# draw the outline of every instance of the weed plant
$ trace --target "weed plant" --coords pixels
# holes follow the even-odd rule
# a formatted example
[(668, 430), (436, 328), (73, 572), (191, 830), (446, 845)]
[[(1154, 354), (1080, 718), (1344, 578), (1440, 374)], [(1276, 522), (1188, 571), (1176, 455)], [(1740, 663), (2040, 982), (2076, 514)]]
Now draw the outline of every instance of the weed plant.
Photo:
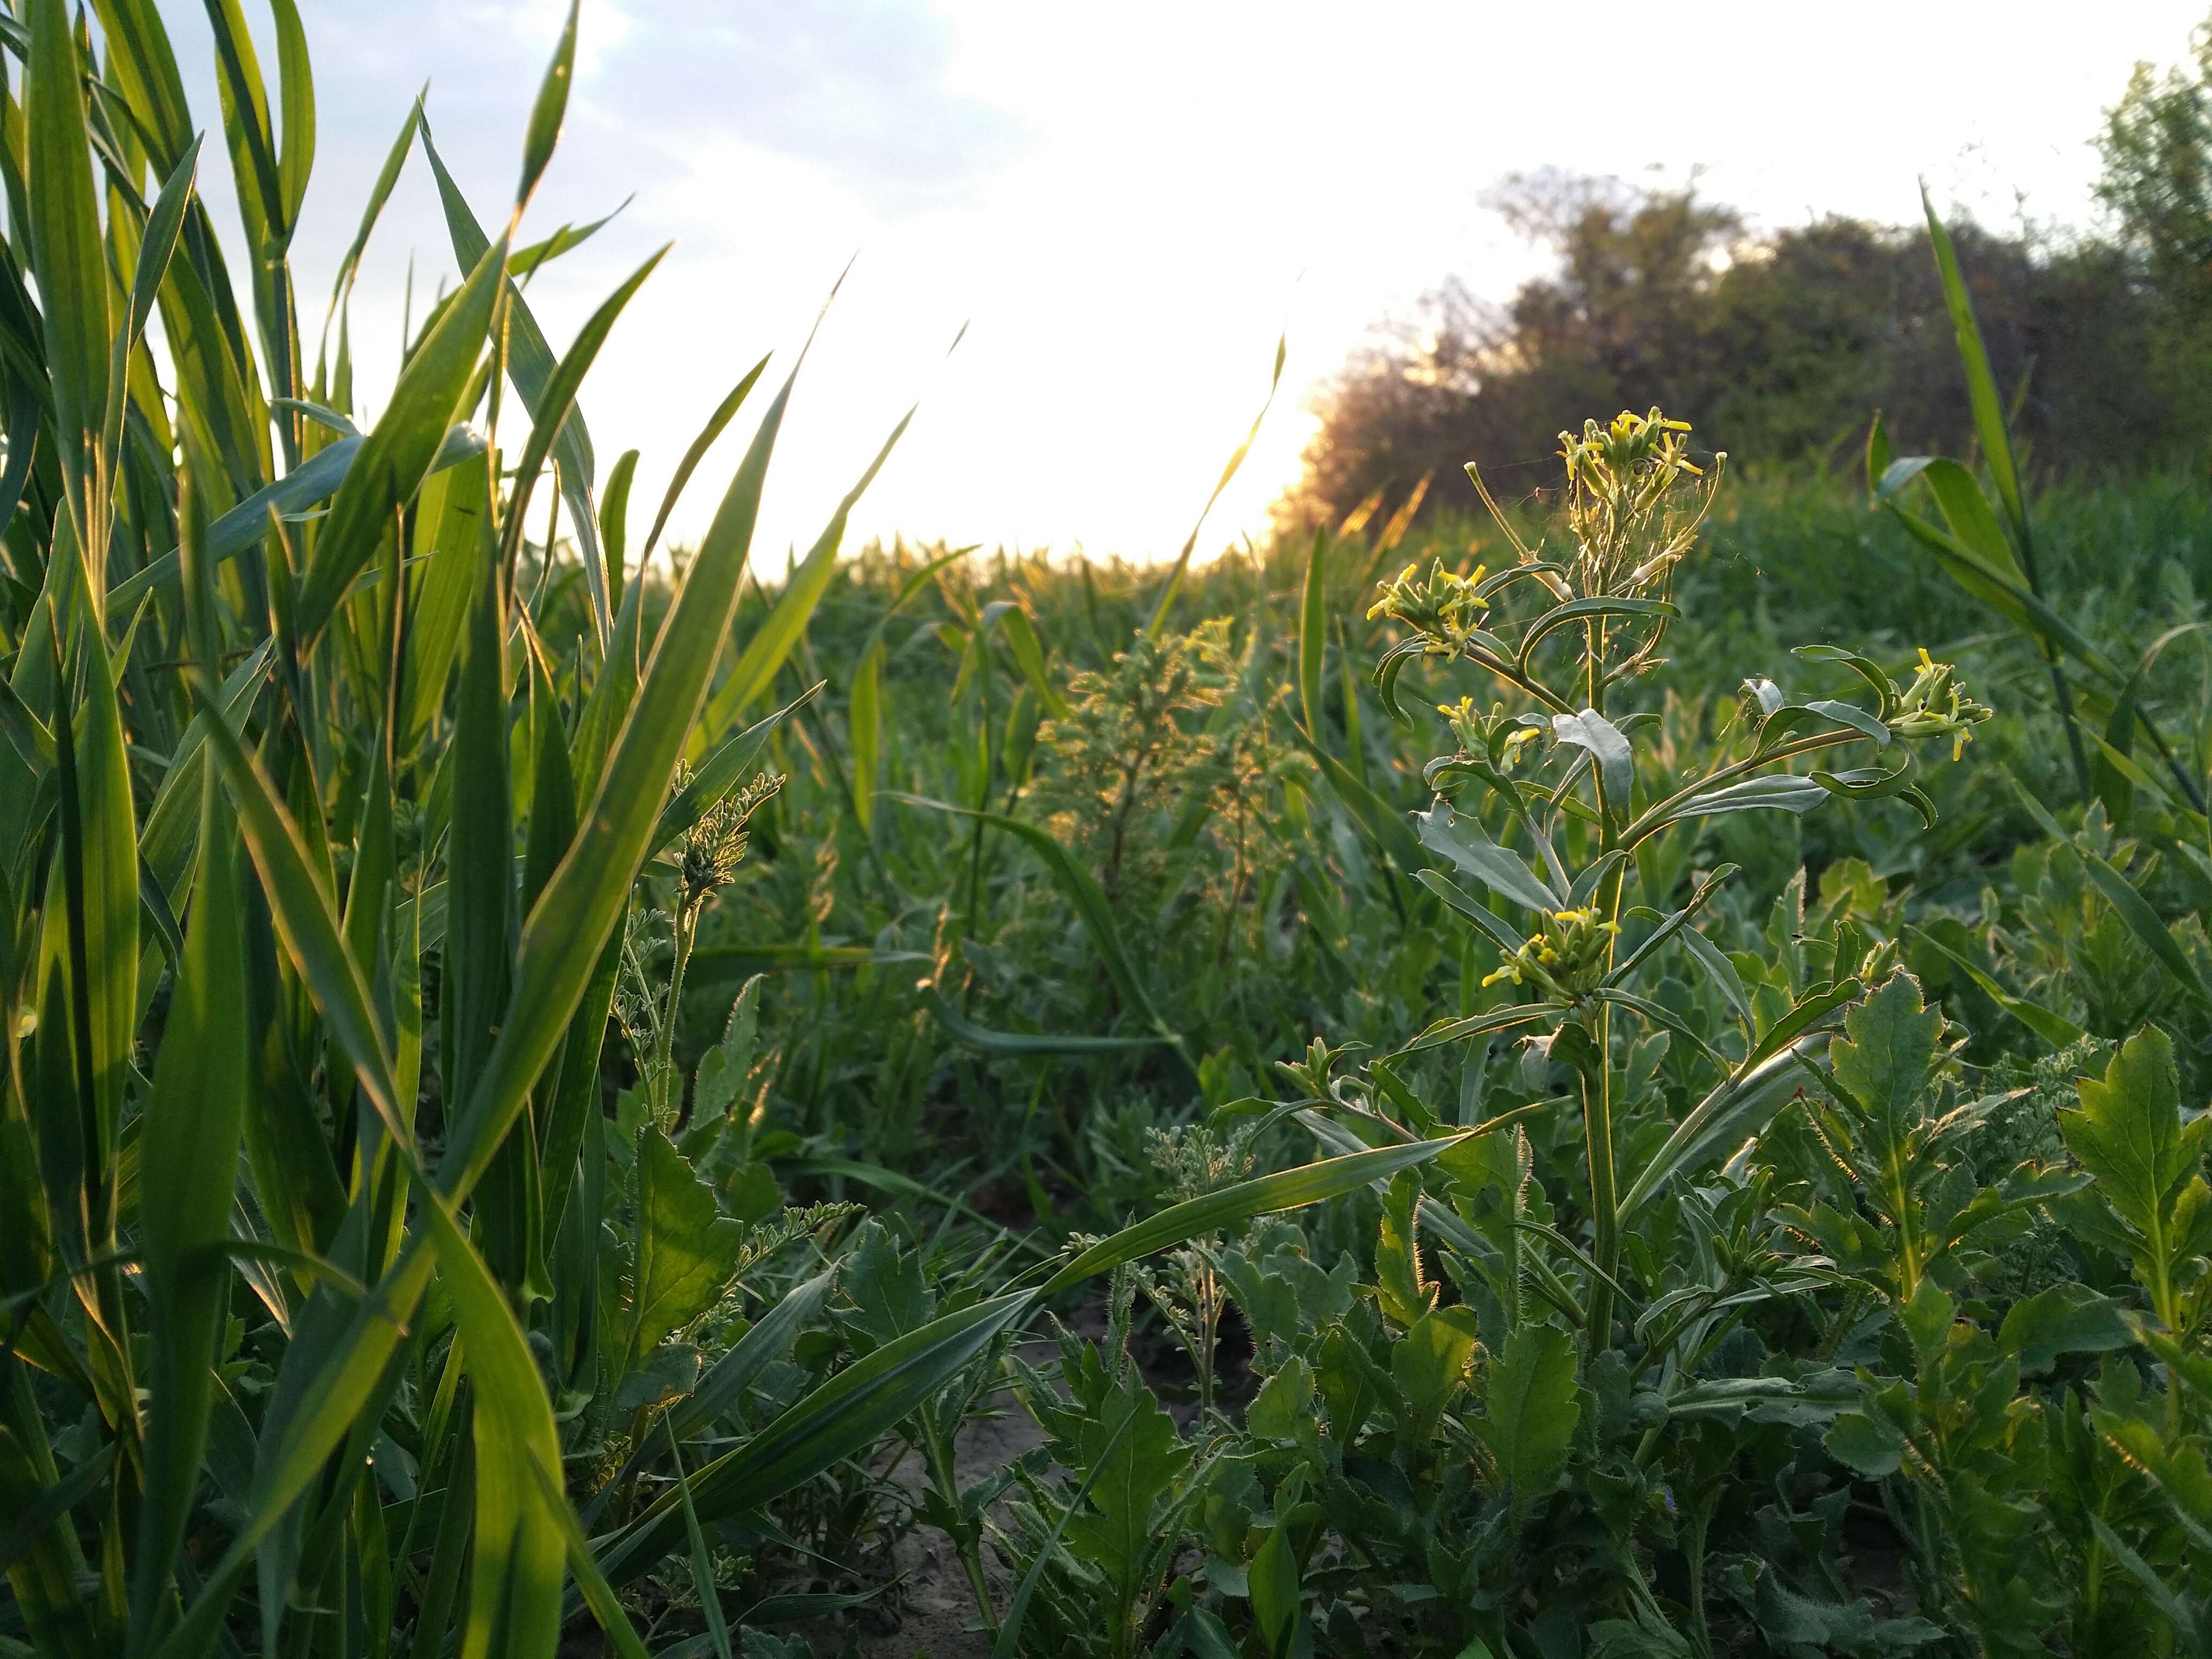
[[(751, 526), (791, 389), (757, 368), (715, 407), (633, 556), (629, 454), (599, 465), (577, 392), (656, 254), (556, 354), (527, 307), (526, 278), (581, 234), (520, 238), (560, 131), (578, 25), (572, 11), (529, 124), (514, 204), (479, 219), (408, 111), (310, 350), (287, 251), (314, 164), (307, 36), (279, 0), (273, 89), (235, 7), (210, 9), (244, 260), (227, 252), (196, 191), (201, 144), (160, 16), (148, 0), (29, 1), (0, 21), (0, 923), (1, 1652), (526, 1656), (594, 1638), (623, 1653), (781, 1654), (900, 1632), (893, 1545), (933, 1534), (996, 1652), (1516, 1656), (2201, 1651), (2212, 1635), (2204, 1096), (2212, 1085), (2207, 517), (2198, 480), (2040, 488), (2012, 451), (1948, 243), (1931, 224), (1982, 436), (1976, 465), (1869, 451), (1867, 482), (1731, 476), (1657, 410), (1562, 434), (1561, 485), (1469, 494), (1483, 515), (1367, 525), (1168, 570), (900, 544), (845, 555), (843, 524), (898, 430), (779, 585), (747, 575)], [(458, 270), (372, 420), (354, 398), (348, 297), (363, 246), (418, 149), (439, 191)], [(653, 562), (675, 495), (757, 395), (768, 403), (700, 545)], [(1042, 1444), (980, 1474), (960, 1455), (967, 1425), (1012, 1404)]]

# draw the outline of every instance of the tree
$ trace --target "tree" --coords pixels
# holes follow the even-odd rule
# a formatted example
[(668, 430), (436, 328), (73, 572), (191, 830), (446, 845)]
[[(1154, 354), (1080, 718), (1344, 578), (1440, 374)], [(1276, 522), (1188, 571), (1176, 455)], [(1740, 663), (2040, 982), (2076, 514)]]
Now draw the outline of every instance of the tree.
[[(1510, 494), (1554, 480), (1559, 410), (1665, 408), (1694, 421), (1700, 441), (1760, 465), (1828, 460), (1852, 449), (1879, 408), (1902, 453), (1957, 453), (1972, 447), (1974, 429), (1942, 295), (1923, 232), (1832, 216), (1759, 234), (1689, 186), (1657, 190), (1549, 173), (1507, 180), (1492, 201), (1509, 222), (1556, 253), (1559, 264), (1498, 307), (1449, 280), (1429, 295), (1410, 320), (1377, 330), (1322, 393), (1302, 478), (1278, 509), (1285, 526), (1338, 521), (1374, 494), (1402, 501), (1425, 474), (1440, 479), (1429, 503), (1468, 506), (1470, 493), (1441, 485), (1473, 458)], [(2013, 399), (2015, 435), (2047, 468), (2101, 471), (2162, 464), (2197, 451), (2212, 399), (2212, 265), (2199, 258), (2208, 299), (2196, 320), (2179, 316), (2142, 246), (2095, 240), (1999, 234), (1962, 221), (1952, 228), (1997, 378)], [(2212, 91), (2191, 82), (2200, 134), (2212, 139)], [(2116, 127), (2150, 130), (2123, 108)], [(2202, 234), (2212, 258), (2212, 195)]]
[(2154, 73), (2149, 63), (2137, 63), (2121, 102), (2107, 112), (2106, 128), (2098, 143), (2104, 165), (2098, 196), (2117, 217), (2122, 244), (2144, 258), (2160, 297), (2182, 322), (2201, 325), (2212, 319), (2212, 20), (2194, 32), (2193, 64)]

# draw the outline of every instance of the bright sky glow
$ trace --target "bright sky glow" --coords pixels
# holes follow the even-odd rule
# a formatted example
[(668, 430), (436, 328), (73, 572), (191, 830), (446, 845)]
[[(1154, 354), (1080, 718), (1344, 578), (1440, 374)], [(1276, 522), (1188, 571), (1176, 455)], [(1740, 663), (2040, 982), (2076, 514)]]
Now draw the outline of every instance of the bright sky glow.
[[(1503, 174), (1545, 166), (1635, 177), (1656, 164), (1771, 226), (1832, 210), (1899, 222), (1917, 212), (1916, 176), (1984, 219), (2090, 222), (2094, 133), (2137, 58), (2179, 59), (2205, 0), (1923, 0), (1905, 16), (1746, 0), (1685, 8), (1423, 3), (1046, 3), (1024, 0), (586, 0), (569, 124), (524, 240), (634, 202), (610, 228), (537, 277), (529, 296), (559, 351), (596, 303), (664, 240), (676, 246), (619, 324), (583, 395), (602, 472), (624, 447), (641, 448), (632, 544), (707, 412), (763, 351), (786, 368), (840, 269), (859, 258), (801, 377), (755, 549), (757, 564), (779, 569), (787, 543), (804, 547), (909, 402), (922, 412), (855, 518), (848, 545), (878, 534), (1170, 556), (1261, 402), (1279, 332), (1291, 337), (1285, 388), (1248, 466), (1208, 526), (1206, 551), (1261, 525), (1313, 425), (1303, 401), (1371, 325), (1455, 270), (1497, 300), (1540, 263), (1478, 199)], [(421, 84), (441, 150), (487, 222), (511, 202), (523, 124), (565, 7), (561, 0), (302, 0), (320, 100), (318, 162), (293, 260), (311, 331), (378, 166)], [(360, 382), (372, 403), (389, 382), (411, 253), (416, 314), (453, 269), (428, 169), (416, 159), (378, 229), (352, 309)], [(166, 9), (203, 125), (219, 120), (204, 18), (181, 0)], [(672, 526), (679, 539), (703, 529), (752, 425), (743, 415), (696, 478)], [(230, 225), (228, 169), (218, 135), (204, 155), (203, 185)]]

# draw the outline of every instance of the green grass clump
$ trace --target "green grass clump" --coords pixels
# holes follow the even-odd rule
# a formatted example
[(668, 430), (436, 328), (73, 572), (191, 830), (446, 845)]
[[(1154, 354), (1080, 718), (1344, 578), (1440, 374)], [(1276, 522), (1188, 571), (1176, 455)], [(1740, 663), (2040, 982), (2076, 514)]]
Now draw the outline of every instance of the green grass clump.
[[(0, 1015), (10, 1036), (0, 1103), (0, 1654), (545, 1655), (597, 1638), (620, 1653), (787, 1654), (866, 1636), (912, 1650), (896, 1547), (918, 1527), (939, 1537), (978, 1652), (1722, 1655), (2190, 1650), (2206, 1638), (2212, 1248), (2200, 1103), (2212, 1081), (2207, 513), (2194, 480), (2025, 488), (1959, 301), (1983, 465), (1869, 454), (1868, 481), (1731, 477), (1656, 411), (1562, 435), (1565, 487), (1490, 509), (1151, 568), (843, 544), (846, 520), (903, 423), (779, 586), (748, 580), (749, 541), (792, 383), (757, 366), (718, 407), (632, 557), (629, 453), (601, 468), (577, 396), (657, 253), (556, 354), (520, 281), (569, 240), (517, 245), (559, 135), (575, 46), (573, 10), (531, 116), (514, 203), (480, 219), (409, 112), (309, 352), (286, 250), (314, 163), (307, 41), (282, 3), (273, 90), (235, 9), (211, 9), (246, 259), (237, 283), (195, 185), (203, 153), (159, 15), (143, 0), (100, 0), (97, 47), (57, 0), (34, 0), (0, 28), (22, 96), (0, 101)], [(386, 198), (419, 147), (440, 190), (457, 270), (373, 419), (353, 401), (347, 294)], [(655, 565), (660, 527), (715, 437), (759, 410), (703, 541)], [(972, 1435), (1009, 1397), (1030, 1436), (978, 1469)]]

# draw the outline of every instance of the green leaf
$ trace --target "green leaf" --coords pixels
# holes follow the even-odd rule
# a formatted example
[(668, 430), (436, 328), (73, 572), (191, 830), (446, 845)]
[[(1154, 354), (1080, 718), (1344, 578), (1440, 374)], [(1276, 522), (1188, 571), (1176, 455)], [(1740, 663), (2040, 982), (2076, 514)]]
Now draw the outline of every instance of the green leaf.
[(1877, 717), (1885, 720), (1893, 712), (1897, 691), (1887, 673), (1876, 664), (1862, 653), (1832, 645), (1810, 645), (1794, 647), (1792, 654), (1808, 661), (1840, 664), (1851, 671), (1874, 692), (1877, 699)]
[(850, 488), (806, 556), (791, 575), (769, 617), (750, 639), (731, 673), (710, 701), (702, 727), (706, 734), (719, 732), (765, 692), (799, 641), (836, 568), (836, 559), (849, 515), (909, 425), (915, 411), (910, 409), (895, 427), (859, 480)]
[(2138, 1240), (2136, 1270), (2147, 1284), (2163, 1280), (2185, 1255), (2212, 1249), (2212, 1198), (2200, 1170), (2208, 1146), (2212, 1144), (2212, 1115), (2182, 1121), (2171, 1041), (2154, 1026), (2125, 1042), (2112, 1056), (2103, 1079), (2078, 1079), (2079, 1108), (2058, 1113), (2060, 1131), (2076, 1161), (2095, 1178), (2097, 1194)]
[(1558, 1017), (1566, 1012), (1562, 1005), (1549, 1002), (1512, 1006), (1460, 1018), (1437, 1020), (1395, 1052), (1393, 1055), (1425, 1050), (1465, 1040), (1473, 1036)]
[(1420, 1177), (1412, 1170), (1402, 1170), (1395, 1175), (1383, 1191), (1381, 1223), (1374, 1255), (1377, 1304), (1390, 1319), (1410, 1327), (1434, 1306), (1439, 1290), (1424, 1274), (1416, 1230), (1424, 1195)]
[(668, 1418), (663, 1417), (661, 1425), (666, 1438), (688, 1539), (694, 1595), (707, 1624), (710, 1644), (718, 1659), (732, 1659), (732, 1648), (720, 1597), (713, 1558), (692, 1502), (689, 1480), (684, 1471), (681, 1449)]
[(1307, 567), (1301, 616), (1298, 660), (1298, 678), (1301, 703), (1307, 733), (1317, 745), (1322, 740), (1318, 726), (1322, 701), (1322, 680), (1326, 647), (1325, 581), (1326, 531), (1316, 529)]
[(2007, 515), (2023, 543), (2027, 538), (2027, 519), (2023, 496), (2009, 442), (2002, 401), (1951, 238), (1923, 185), (1923, 210), (1967, 381), (1971, 406), (1985, 459)]
[(649, 1126), (641, 1133), (638, 1147), (641, 1215), (637, 1230), (637, 1256), (631, 1313), (630, 1364), (637, 1364), (667, 1336), (686, 1327), (715, 1304), (732, 1276), (744, 1230), (741, 1223), (719, 1214), (711, 1187), (697, 1178), (690, 1164), (659, 1129)]
[(2185, 992), (2208, 1008), (2212, 1008), (2212, 991), (2150, 904), (2118, 870), (2093, 851), (2077, 846), (2086, 872), (2130, 930)]
[(872, 641), (862, 653), (853, 679), (848, 713), (848, 728), (852, 752), (854, 810), (864, 832), (873, 830), (874, 803), (880, 775), (884, 718), (883, 679), (886, 653), (880, 641)]
[[(596, 473), (587, 428), (580, 408), (572, 408), (568, 419), (562, 422), (554, 445), (562, 493), (577, 546), (596, 630), (603, 651), (613, 635), (613, 626), (592, 495)], [(525, 406), (535, 419), (541, 412), (556, 363), (544, 334), (514, 283), (505, 277), (503, 258), (500, 274), (506, 285), (507, 373)], [(426, 120), (418, 125), (425, 153), (437, 183), (457, 264), (473, 272), (494, 249), (446, 168)]]
[[(1748, 1138), (1762, 1132), (1783, 1107), (1802, 1091), (1804, 1078), (1799, 1061), (1809, 1058), (1831, 1041), (1826, 1032), (1799, 1030), (1766, 1053), (1755, 1052), (1744, 1066), (1714, 1087), (1681, 1121), (1622, 1195), (1619, 1209), (1622, 1228), (1676, 1176), (1726, 1158)], [(1850, 996), (1858, 994), (1856, 981), (1849, 981)]]
[(1417, 1319), (1390, 1351), (1392, 1376), (1417, 1417), (1411, 1429), (1417, 1437), (1425, 1438), (1456, 1391), (1466, 1382), (1479, 1334), (1474, 1311), (1462, 1304), (1434, 1310)]
[(629, 501), (640, 452), (632, 448), (622, 453), (611, 472), (600, 504), (600, 527), (610, 603), (619, 609), (623, 592)]
[(1522, 936), (1514, 932), (1505, 922), (1440, 872), (1425, 869), (1414, 872), (1415, 878), (1452, 910), (1471, 923), (1509, 957), (1517, 951), (1524, 941)]
[(1071, 710), (1066, 700), (1052, 681), (1048, 671), (1045, 651), (1030, 616), (1018, 605), (1012, 605), (1000, 618), (1000, 629), (1008, 641), (1024, 676), (1047, 711), (1055, 719), (1066, 719)]
[(270, 0), (276, 33), (283, 130), (277, 161), (277, 179), (283, 222), (288, 235), (295, 226), (312, 172), (316, 149), (315, 98), (307, 40), (295, 0)]
[(2053, 1011), (2006, 991), (1990, 975), (1925, 928), (1914, 928), (1913, 935), (1966, 975), (2001, 1010), (2037, 1034), (2057, 1049), (2063, 1049), (2080, 1041), (2084, 1034), (2081, 1029)]
[(745, 981), (733, 1002), (720, 1042), (702, 1059), (696, 1074), (691, 1113), (693, 1124), (726, 1115), (737, 1103), (754, 1064), (757, 1048), (759, 995), (765, 978), (757, 975)]
[(1081, 1425), (1078, 1467), (1106, 1467), (1089, 1493), (1089, 1507), (1080, 1510), (1068, 1524), (1067, 1537), (1079, 1555), (1103, 1571), (1121, 1592), (1121, 1605), (1129, 1605), (1158, 1532), (1158, 1519), (1194, 1454), (1132, 1366), (1097, 1415), (1086, 1414)]
[[(64, 0), (32, 0), (27, 16), (32, 40), (24, 88), (31, 259), (42, 308), (58, 453), (80, 547), (105, 550), (106, 522), (95, 508), (114, 458), (100, 454), (112, 331), (108, 312), (109, 282), (88, 143), (80, 58)], [(105, 557), (87, 560), (95, 611), (104, 613)]]
[(1943, 1020), (1940, 1008), (1923, 1007), (1919, 985), (1909, 974), (1899, 973), (1844, 1018), (1844, 1035), (1830, 1046), (1831, 1073), (1835, 1085), (1854, 1100), (1884, 1138), (1885, 1150), (1902, 1148), (1907, 1134), (1922, 1119), (1922, 1099), (1934, 1069)]
[(149, 213), (143, 231), (122, 328), (118, 331), (111, 349), (102, 434), (102, 453), (112, 459), (120, 450), (127, 401), (127, 372), (131, 356), (141, 339), (172, 256), (193, 190), (199, 142), (197, 138), (170, 174)]
[(685, 485), (707, 452), (726, 428), (767, 367), (769, 360), (765, 356), (745, 374), (716, 408), (682, 458), (670, 482), (641, 552), (639, 562), (641, 575)]
[(1477, 817), (1455, 814), (1449, 803), (1439, 799), (1427, 812), (1413, 814), (1421, 843), (1512, 902), (1535, 912), (1550, 913), (1565, 908), (1567, 901), (1540, 879), (1520, 858), (1492, 841)]
[(1014, 1659), (1019, 1651), (1019, 1638), (1028, 1607), (1046, 1567), (1055, 1559), (1058, 1544), (1073, 1518), (1081, 1510), (1094, 1486), (1116, 1467), (1115, 1457), (1121, 1441), (1139, 1421), (1135, 1413), (1125, 1413), (1063, 1510), (1042, 1549), (1038, 1552), (1010, 1601), (1007, 1613), (993, 1650), (993, 1659)]
[(1899, 460), (1887, 469), (1875, 490), (1878, 500), (1887, 501), (1899, 496), (1912, 481), (1925, 483), (1953, 536), (2000, 577), (2016, 582), (2026, 580), (2003, 529), (1972, 473), (1958, 461), (1941, 458), (1917, 457)]
[(515, 474), (517, 481), (507, 507), (505, 556), (510, 566), (524, 532), (525, 517), (532, 492), (557, 437), (574, 407), (583, 380), (622, 312), (673, 244), (663, 244), (592, 314), (552, 374), (533, 415), (533, 423)]
[(1756, 1030), (1756, 1018), (1737, 969), (1723, 952), (1696, 928), (1683, 928), (1680, 935), (1686, 947), (1720, 993), (1747, 1035)]
[(1826, 799), (1830, 792), (1814, 778), (1785, 774), (1749, 779), (1691, 797), (1664, 814), (1659, 823), (1668, 824), (1703, 817), (1752, 810), (1780, 810), (1802, 814), (1813, 811)]
[(1628, 740), (1620, 729), (1590, 708), (1578, 714), (1553, 715), (1553, 734), (1559, 744), (1578, 746), (1589, 751), (1599, 766), (1607, 812), (1616, 819), (1626, 816), (1633, 776), (1633, 757)]
[(469, 1607), (461, 1650), (465, 1659), (498, 1654), (525, 1659), (552, 1659), (560, 1637), (565, 1528), (553, 1513), (553, 1504), (530, 1472), (532, 1467), (559, 1468), (560, 1443), (548, 1395), (521, 1328), (500, 1288), (454, 1222), (442, 1196), (428, 1191), (420, 1210), (437, 1254), (441, 1285), (449, 1297), (474, 1388), (475, 1521), (469, 1572)]
[(2063, 1280), (2017, 1304), (2007, 1314), (1999, 1334), (2000, 1346), (2019, 1357), (2021, 1374), (2033, 1376), (2048, 1371), (2061, 1353), (2110, 1352), (2130, 1346), (2136, 1339), (2122, 1307), (2110, 1298), (2077, 1281)]
[(817, 682), (782, 708), (724, 741), (692, 775), (685, 788), (671, 799), (656, 824), (651, 851), (655, 856), (695, 824), (703, 814), (728, 793), (751, 768), (780, 725), (821, 692), (823, 683)]
[[(91, 1067), (76, 1079), (95, 1112), (87, 1128), (88, 1222), (97, 1245), (113, 1225), (113, 1190), (105, 1175), (122, 1121), (126, 1077), (133, 1050), (141, 947), (138, 862), (126, 735), (104, 635), (80, 603), (71, 652), (84, 697), (73, 719), (58, 716), (55, 728), (62, 843), (52, 862), (52, 890), (46, 913), (50, 928), (66, 932), (77, 1064)], [(72, 557), (60, 537), (57, 542), (57, 558)]]
[(421, 122), (423, 98), (418, 94), (374, 182), (354, 238), (339, 265), (333, 283), (328, 314), (335, 316), (345, 292), (356, 279), (369, 238), (398, 178)]
[(1516, 1514), (1549, 1489), (1562, 1470), (1581, 1410), (1577, 1395), (1574, 1342), (1567, 1334), (1551, 1326), (1524, 1325), (1511, 1332), (1491, 1368), (1484, 1417), (1471, 1424), (1497, 1458), (1500, 1480), (1510, 1492)]
[(152, 1362), (142, 1505), (131, 1590), (131, 1617), (137, 1645), (147, 1644), (167, 1589), (198, 1481), (213, 1395), (212, 1358), (228, 1307), (231, 1273), (222, 1248), (228, 1241), (249, 1071), (244, 955), (238, 887), (218, 779), (204, 768), (200, 856), (184, 957), (176, 973), (140, 1141), (142, 1169), (161, 1171), (161, 1179), (141, 1181), (141, 1237), (148, 1281)]
[(1878, 748), (1886, 747), (1893, 735), (1882, 720), (1854, 704), (1836, 700), (1821, 699), (1809, 702), (1802, 706), (1809, 711), (1837, 723), (1851, 727), (1875, 742)]
[(556, 147), (564, 121), (574, 73), (580, 0), (571, 0), (567, 19), (539, 89), (526, 134), (523, 165), (516, 198), (518, 213), (531, 199)]
[(1288, 1659), (1296, 1650), (1303, 1605), (1298, 1563), (1287, 1523), (1279, 1518), (1251, 1561), (1248, 1574), (1248, 1585), (1254, 1616), (1267, 1659)]
[(488, 334), (502, 274), (504, 241), (478, 259), (467, 281), (406, 362), (383, 412), (346, 471), (317, 538), (299, 601), (296, 629), (302, 641), (312, 641), (321, 631), (388, 530), (393, 511), (412, 500), (430, 471), (455, 418)]
[(1595, 596), (1569, 600), (1542, 613), (1531, 623), (1522, 639), (1516, 653), (1518, 664), (1524, 672), (1536, 646), (1553, 631), (1571, 624), (1617, 617), (1680, 617), (1680, 608), (1668, 600)]
[(1124, 947), (1112, 908), (1095, 878), (1051, 835), (1040, 827), (1008, 817), (904, 794), (890, 794), (886, 796), (910, 805), (963, 815), (1016, 836), (1037, 854), (1066, 896), (1074, 904), (1090, 935), (1092, 946), (1125, 1000), (1146, 1019), (1162, 1040), (1180, 1048), (1180, 1039), (1158, 1012)]
[(1869, 1413), (1854, 1411), (1840, 1413), (1825, 1436), (1823, 1443), (1832, 1456), (1869, 1480), (1881, 1480), (1896, 1473), (1901, 1465), (1904, 1446), (1902, 1437), (1882, 1418)]
[(980, 1026), (957, 1014), (931, 986), (923, 990), (924, 1000), (937, 1019), (954, 1038), (987, 1053), (1015, 1055), (1078, 1054), (1121, 1052), (1158, 1046), (1170, 1040), (1157, 1035), (1114, 1036), (1066, 1035), (1002, 1031)]
[(1881, 414), (1877, 410), (1870, 422), (1864, 452), (1866, 478), (1869, 493), (1873, 492), (1891, 464), (1893, 453), (1891, 442)]
[(845, 1291), (854, 1305), (849, 1312), (841, 1315), (841, 1322), (866, 1339), (860, 1346), (863, 1352), (888, 1344), (927, 1324), (934, 1313), (934, 1302), (924, 1281), (921, 1255), (900, 1249), (887, 1228), (872, 1218), (860, 1228), (842, 1276)]

